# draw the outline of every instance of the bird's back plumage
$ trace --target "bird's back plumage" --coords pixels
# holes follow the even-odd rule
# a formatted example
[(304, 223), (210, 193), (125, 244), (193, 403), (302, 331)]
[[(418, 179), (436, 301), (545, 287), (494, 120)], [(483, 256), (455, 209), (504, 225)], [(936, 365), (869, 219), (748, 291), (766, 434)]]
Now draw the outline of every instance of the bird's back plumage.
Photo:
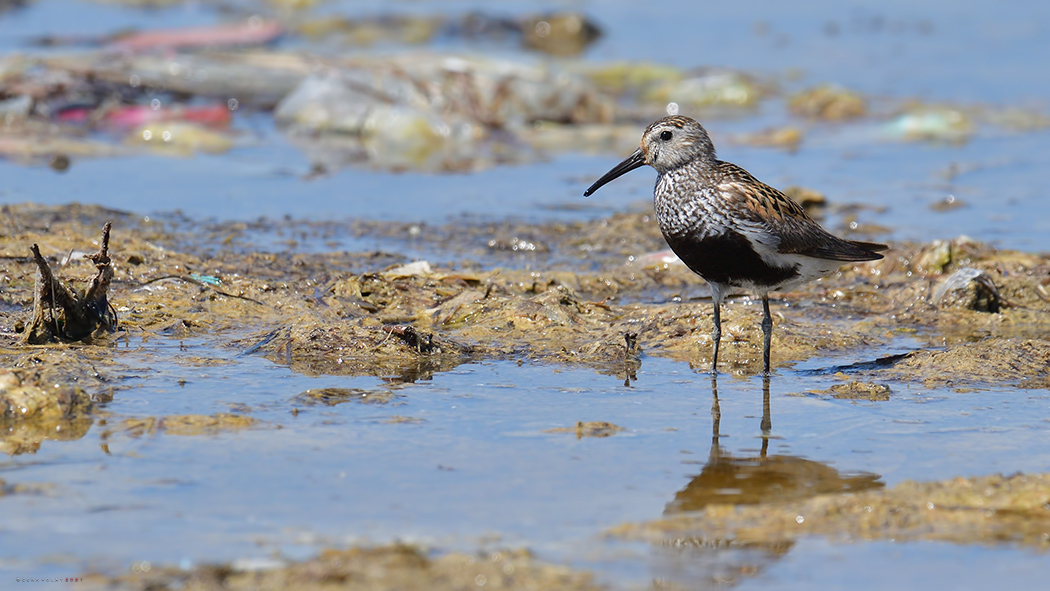
[(876, 260), (883, 258), (878, 252), (888, 247), (880, 244), (842, 239), (826, 231), (809, 216), (801, 206), (781, 191), (758, 180), (740, 166), (718, 160), (716, 169), (720, 178), (717, 185), (720, 196), (735, 214), (765, 227), (766, 231), (777, 238), (777, 252), (783, 254), (795, 254), (833, 261), (850, 262)]
[(846, 240), (830, 234), (808, 216), (802, 207), (782, 192), (758, 180), (741, 167), (719, 160), (705, 162), (693, 161), (660, 174), (654, 190), (656, 214), (663, 234), (672, 249), (688, 267), (709, 282), (764, 291), (783, 289), (823, 276), (845, 262), (876, 260), (883, 257), (878, 252), (884, 245)]

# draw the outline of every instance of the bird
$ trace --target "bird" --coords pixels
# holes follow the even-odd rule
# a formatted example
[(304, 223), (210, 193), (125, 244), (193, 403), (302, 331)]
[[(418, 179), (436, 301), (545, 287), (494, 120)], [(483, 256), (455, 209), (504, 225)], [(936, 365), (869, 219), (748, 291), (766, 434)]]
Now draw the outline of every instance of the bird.
[(846, 263), (883, 259), (884, 244), (843, 239), (824, 230), (801, 206), (781, 191), (756, 179), (742, 167), (718, 159), (710, 136), (700, 123), (686, 116), (672, 115), (651, 123), (643, 133), (639, 149), (594, 182), (583, 194), (589, 197), (602, 186), (631, 171), (646, 165), (653, 167), (658, 174), (654, 189), (654, 211), (661, 233), (673, 252), (694, 272), (709, 284), (713, 299), (713, 350), (711, 372), (716, 374), (721, 333), (720, 308), (730, 288), (742, 288), (761, 296), (763, 311), (763, 374), (770, 375), (770, 344), (773, 324), (769, 307), (769, 292), (785, 291), (828, 274)]

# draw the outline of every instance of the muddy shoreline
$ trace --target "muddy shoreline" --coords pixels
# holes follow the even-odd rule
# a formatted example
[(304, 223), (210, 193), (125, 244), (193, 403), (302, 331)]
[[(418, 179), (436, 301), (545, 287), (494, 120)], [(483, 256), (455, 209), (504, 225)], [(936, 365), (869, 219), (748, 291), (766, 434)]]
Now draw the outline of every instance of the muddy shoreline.
[[(34, 453), (45, 441), (82, 438), (91, 428), (132, 437), (167, 435), (200, 436), (238, 430), (281, 428), (252, 418), (250, 408), (230, 412), (143, 417), (111, 416), (106, 405), (126, 387), (120, 352), (130, 336), (147, 340), (203, 339), (228, 352), (230, 364), (241, 356), (261, 356), (303, 375), (377, 376), (392, 384), (424, 380), (468, 362), (499, 360), (586, 367), (629, 383), (647, 356), (667, 357), (703, 372), (709, 362), (710, 309), (702, 281), (658, 251), (662, 245), (651, 214), (635, 213), (576, 224), (447, 226), (412, 232), (411, 225), (371, 223), (345, 228), (432, 249), (433, 258), (414, 261), (393, 253), (252, 252), (229, 243), (226, 247), (152, 220), (90, 206), (4, 206), (10, 230), (2, 239), (4, 278), (0, 370), (4, 430), (0, 446), (6, 454)], [(965, 391), (1006, 384), (1021, 388), (1050, 388), (1050, 304), (1044, 296), (1050, 263), (1046, 255), (998, 250), (963, 238), (922, 244), (893, 244), (884, 261), (844, 267), (838, 274), (775, 298), (774, 367), (781, 371), (808, 359), (869, 349), (905, 332), (924, 344), (919, 350), (883, 359), (858, 358), (855, 365), (828, 369), (829, 389), (798, 395), (878, 402), (890, 399), (897, 384), (921, 384)], [(1014, 543), (1047, 550), (1045, 508), (1009, 509), (1042, 491), (1045, 474), (898, 486), (889, 492), (856, 492), (799, 499), (797, 506), (763, 498), (755, 505), (719, 505), (655, 522), (612, 528), (614, 535), (666, 544), (663, 538), (700, 535), (771, 548), (801, 535), (932, 539), (962, 543)], [(294, 581), (303, 588), (354, 588), (361, 576), (390, 582), (405, 573), (407, 588), (467, 589), (481, 575), (495, 588), (598, 589), (589, 576), (525, 560), (513, 576), (456, 553), (435, 558), (416, 548), (376, 547), (329, 551), (313, 561), (257, 572), (235, 572), (225, 565), (193, 571), (163, 568), (113, 579), (89, 577), (100, 588), (278, 588)], [(111, 301), (120, 319), (117, 332), (99, 332), (84, 341), (32, 346), (19, 344), (33, 300), (33, 261), (27, 245), (36, 243), (59, 277), (75, 286), (90, 277), (94, 266), (83, 257), (97, 246), (99, 227), (113, 220)], [(760, 309), (744, 295), (724, 307), (722, 373), (743, 378), (760, 371)], [(289, 409), (349, 402), (388, 404), (395, 392), (338, 390), (308, 391), (288, 402)], [(990, 505), (958, 500), (977, 485), (998, 491), (992, 512), (1004, 516), (1001, 526), (982, 517)], [(616, 437), (618, 425), (581, 423), (561, 430), (579, 437)], [(826, 515), (797, 529), (776, 524), (784, 511)], [(950, 511), (926, 511), (908, 486), (917, 487)], [(252, 235), (243, 225), (214, 225), (210, 235)], [(856, 510), (884, 506), (897, 525)], [(1016, 520), (1026, 523), (1023, 536), (1001, 534)], [(340, 231), (303, 222), (299, 233)], [(4, 494), (33, 494), (34, 487), (7, 487)], [(336, 587), (325, 586), (332, 577), (345, 582)]]

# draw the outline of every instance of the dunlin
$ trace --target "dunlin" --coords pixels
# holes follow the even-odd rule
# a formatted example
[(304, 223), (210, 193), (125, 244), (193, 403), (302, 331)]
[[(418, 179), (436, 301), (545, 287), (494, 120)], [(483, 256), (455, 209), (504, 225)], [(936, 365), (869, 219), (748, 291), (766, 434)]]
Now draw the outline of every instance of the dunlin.
[(655, 213), (663, 236), (675, 254), (710, 285), (714, 303), (712, 372), (716, 371), (721, 332), (720, 308), (729, 288), (743, 288), (759, 294), (763, 305), (763, 368), (769, 374), (772, 321), (769, 308), (769, 292), (787, 290), (830, 273), (845, 263), (881, 259), (886, 245), (842, 239), (827, 232), (808, 216), (802, 207), (782, 192), (759, 181), (739, 166), (717, 159), (715, 149), (705, 129), (695, 120), (682, 116), (669, 116), (652, 123), (643, 134), (640, 148), (590, 186), (583, 195), (588, 196), (605, 184), (637, 168), (648, 164), (658, 172), (654, 193)]

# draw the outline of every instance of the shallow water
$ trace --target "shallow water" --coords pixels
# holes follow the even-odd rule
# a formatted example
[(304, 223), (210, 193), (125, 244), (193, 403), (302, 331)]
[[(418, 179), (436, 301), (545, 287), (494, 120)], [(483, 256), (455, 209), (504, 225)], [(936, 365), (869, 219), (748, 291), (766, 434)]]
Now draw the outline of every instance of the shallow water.
[[(675, 548), (606, 539), (604, 531), (619, 524), (660, 518), (680, 502), (760, 494), (769, 475), (751, 474), (738, 486), (705, 490), (704, 469), (716, 461), (746, 465), (765, 451), (822, 483), (853, 478), (874, 486), (969, 475), (1047, 470), (1050, 391), (1006, 388), (960, 391), (896, 384), (886, 402), (851, 402), (804, 394), (835, 382), (825, 369), (919, 348), (910, 340), (799, 364), (772, 377), (769, 394), (771, 428), (763, 432), (763, 381), (722, 375), (716, 383), (720, 415), (713, 457), (712, 379), (682, 363), (646, 356), (632, 384), (588, 369), (502, 361), (468, 364), (415, 383), (366, 377), (306, 377), (263, 358), (216, 347), (211, 340), (131, 340), (117, 348), (130, 376), (85, 437), (72, 441), (46, 441), (37, 453), (0, 459), (0, 477), (8, 483), (47, 483), (42, 494), (0, 498), (0, 577), (74, 576), (90, 569), (115, 574), (143, 561), (188, 566), (213, 561), (303, 559), (328, 546), (401, 539), (448, 550), (526, 546), (547, 560), (595, 570), (602, 580), (627, 588), (667, 579), (693, 589), (748, 565), (757, 575), (732, 579), (739, 588), (1036, 588), (1050, 573), (1046, 555), (1008, 546), (865, 542), (804, 538), (780, 554), (732, 548)], [(649, 60), (681, 66), (721, 65), (772, 76), (791, 89), (832, 81), (881, 99), (1029, 107), (1046, 114), (1050, 85), (1039, 59), (1050, 52), (1047, 7), (1037, 4), (883, 2), (877, 10), (843, 3), (694, 5), (693, 3), (545, 3), (546, 7), (585, 10), (605, 28), (605, 36), (583, 56), (588, 61)], [(0, 160), (0, 202), (93, 203), (163, 219), (220, 220), (365, 218), (402, 221), (595, 219), (648, 202), (654, 173), (637, 171), (584, 200), (582, 190), (626, 154), (610, 151), (549, 154), (539, 161), (464, 174), (430, 175), (349, 168), (306, 181), (312, 163), (275, 128), (268, 114), (238, 112), (233, 126), (243, 132), (237, 148), (225, 155), (175, 159), (152, 156), (75, 161), (66, 174)], [(878, 121), (804, 125), (806, 137), (798, 153), (734, 144), (736, 134), (797, 122), (776, 100), (745, 116), (707, 121), (722, 158), (741, 164), (767, 183), (818, 188), (836, 205), (862, 204), (857, 221), (886, 227), (879, 240), (928, 240), (966, 235), (1007, 248), (1050, 251), (1050, 203), (1043, 194), (1050, 177), (1050, 129), (1011, 132), (984, 125), (961, 146), (887, 141)], [(26, 51), (30, 38), (43, 34), (103, 34), (126, 26), (165, 27), (218, 22), (219, 10), (197, 3), (148, 10), (67, 0), (43, 0), (0, 15), (0, 51)], [(119, 426), (127, 418), (232, 411), (261, 420), (256, 428), (207, 436), (133, 435)], [(410, 258), (443, 259), (451, 254), (373, 236), (336, 236), (298, 242), (300, 251), (386, 249)], [(325, 386), (393, 393), (386, 404), (305, 405), (296, 395)], [(333, 4), (325, 12), (463, 12), (479, 6), (469, 2)], [(606, 439), (547, 431), (602, 420), (626, 429)], [(290, 248), (279, 236), (248, 232), (248, 243), (275, 251)], [(944, 212), (932, 208), (950, 194), (964, 205)], [(519, 1), (500, 9), (514, 15), (537, 7)], [(833, 211), (827, 225), (838, 230), (846, 218)], [(450, 40), (441, 49), (473, 49)]]
[[(616, 524), (654, 519), (674, 510), (676, 497), (705, 498), (768, 500), (795, 486), (819, 487), (833, 479), (860, 478), (869, 486), (891, 486), (905, 479), (932, 480), (968, 474), (1043, 470), (1049, 463), (1048, 392), (1005, 389), (962, 393), (894, 385), (890, 401), (857, 403), (797, 394), (827, 386), (827, 378), (806, 369), (781, 372), (771, 380), (769, 440), (764, 439), (762, 379), (719, 378), (716, 385), (720, 410), (719, 455), (712, 456), (712, 385), (710, 377), (661, 358), (645, 358), (631, 386), (591, 370), (502, 362), (472, 363), (413, 384), (372, 378), (304, 377), (259, 357), (235, 357), (233, 364), (210, 365), (206, 359), (227, 360), (231, 353), (198, 343), (134, 342), (121, 353), (133, 378), (105, 409), (114, 415), (77, 441), (45, 443), (37, 454), (12, 457), (0, 463), (0, 475), (11, 483), (55, 483), (44, 495), (8, 497), (0, 543), (5, 549), (4, 576), (69, 576), (86, 567), (114, 573), (142, 561), (184, 565), (221, 560), (303, 558), (327, 545), (398, 539), (451, 548), (526, 546), (551, 559), (595, 568), (621, 585), (666, 577), (687, 583), (707, 578), (725, 561), (759, 564), (763, 573), (744, 588), (801, 584), (797, 574), (816, 569), (824, 586), (847, 577), (852, 565), (884, 560), (889, 555), (910, 555), (895, 575), (916, 585), (924, 575), (966, 588), (988, 563), (1006, 555), (1019, 572), (1046, 572), (1046, 556), (1023, 551), (926, 543), (897, 547), (883, 543), (839, 546), (818, 539), (796, 545), (784, 556), (751, 556), (736, 549), (703, 550), (704, 559), (693, 559), (691, 550), (602, 541), (601, 532)], [(133, 435), (119, 428), (121, 418), (226, 412), (232, 408), (262, 421), (255, 429), (211, 436)], [(718, 462), (749, 462), (761, 455), (766, 440), (768, 456), (788, 465), (788, 481), (768, 489), (769, 467), (740, 475), (735, 489), (713, 489), (698, 476)], [(356, 388), (395, 395), (386, 404), (305, 405), (294, 397), (309, 388)], [(609, 421), (627, 430), (603, 439), (547, 431), (584, 421)], [(880, 589), (892, 578), (850, 579), (857, 589)], [(941, 566), (963, 555), (971, 558), (947, 572)], [(905, 350), (904, 341), (871, 356)], [(393, 417), (410, 417), (418, 422), (390, 422)], [(921, 547), (922, 560), (906, 548)]]

